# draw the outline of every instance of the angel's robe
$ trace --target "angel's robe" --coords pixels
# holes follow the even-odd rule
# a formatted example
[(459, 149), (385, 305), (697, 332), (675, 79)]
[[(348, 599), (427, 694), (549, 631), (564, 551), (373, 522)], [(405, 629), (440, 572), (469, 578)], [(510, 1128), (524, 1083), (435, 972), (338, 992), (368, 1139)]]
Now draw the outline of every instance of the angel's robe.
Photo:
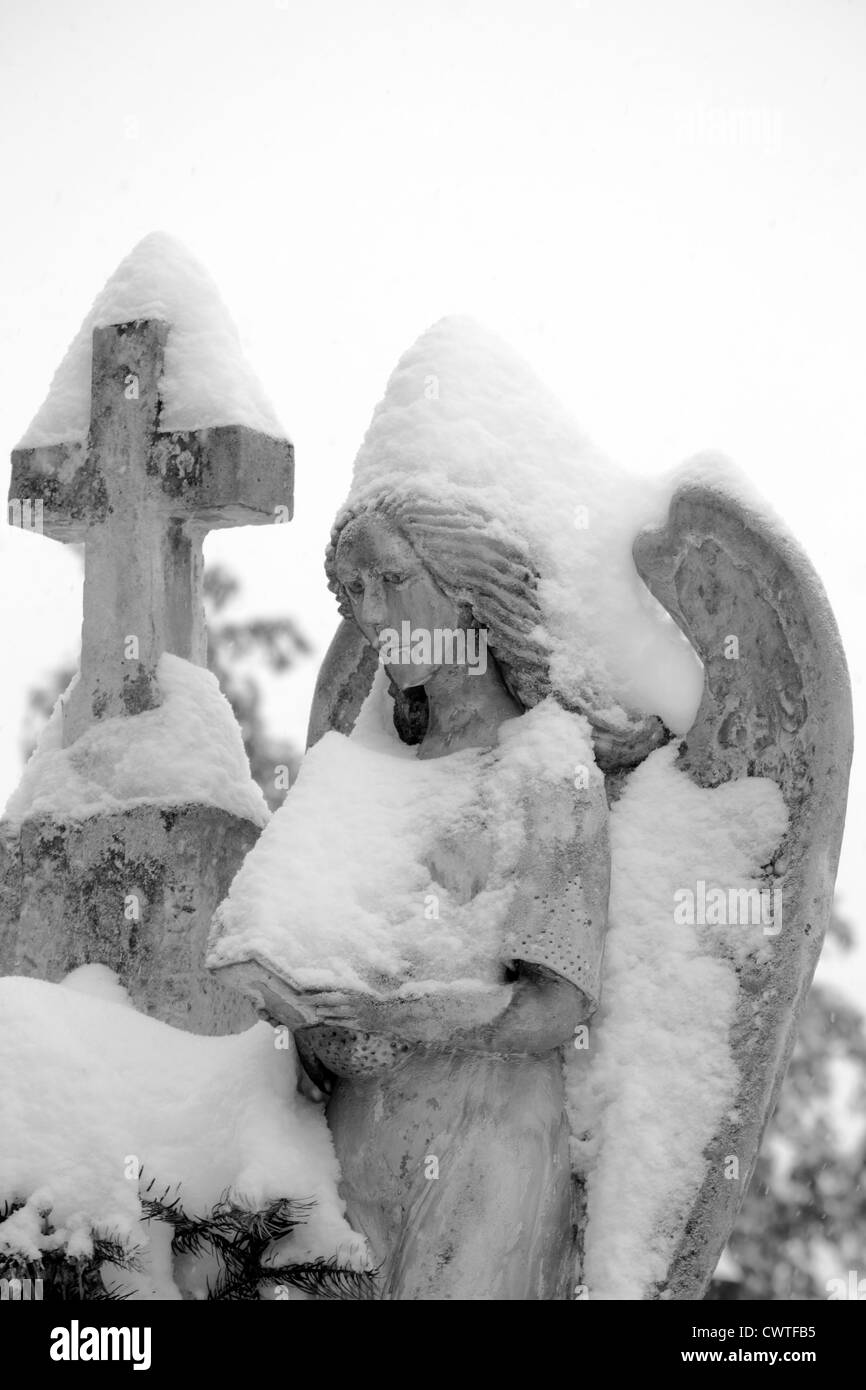
[[(329, 733), (309, 753), (296, 786), (247, 858), (215, 920), (209, 960), (279, 1018), (281, 998), (297, 1004), (296, 1040), (311, 1075), (334, 1079), (327, 1108), (351, 1223), (368, 1237), (385, 1299), (518, 1299), (568, 1298), (575, 1226), (562, 1062), (563, 1037), (551, 1050), (549, 1027), (535, 1052), (491, 1055), (459, 1034), (493, 1021), (508, 1007), (516, 977), (530, 990), (547, 974), (571, 984), (587, 1019), (598, 1001), (610, 875), (608, 810), (603, 777), (594, 763), (588, 723), (550, 700), (497, 727), (494, 745), (421, 761), (380, 724), (360, 720), (351, 737)], [(451, 1008), (419, 1042), (400, 1035), (394, 1013), (376, 1034), (330, 1024), (301, 1023), (315, 1018), (315, 990), (351, 990), (381, 1003), (415, 991)], [(428, 919), (422, 907), (431, 890), (442, 910)]]
[[(423, 1046), (393, 1037), (319, 1024), (297, 1033), (301, 1056), (313, 1054), (335, 1077), (328, 1108), (351, 1223), (366, 1235), (380, 1270), (382, 1298), (399, 1300), (432, 1299), (560, 1300), (573, 1296), (575, 1216), (560, 1047), (540, 1055), (490, 1055), (473, 1049), (457, 1050), (447, 1037)], [(522, 834), (509, 870), (514, 888), (502, 920), (498, 953), (503, 982), (527, 965), (565, 979), (583, 994), (587, 1017), (598, 1000), (609, 882), (607, 803), (602, 779), (583, 764), (575, 766), (564, 745), (562, 762), (548, 762), (545, 776), (528, 775), (520, 791)], [(504, 862), (493, 843), (499, 833), (479, 788), (479, 817), (462, 851), (447, 832), (435, 858), (439, 878), (465, 882), (466, 861), (471, 862), (477, 894), (487, 888), (485, 873)]]

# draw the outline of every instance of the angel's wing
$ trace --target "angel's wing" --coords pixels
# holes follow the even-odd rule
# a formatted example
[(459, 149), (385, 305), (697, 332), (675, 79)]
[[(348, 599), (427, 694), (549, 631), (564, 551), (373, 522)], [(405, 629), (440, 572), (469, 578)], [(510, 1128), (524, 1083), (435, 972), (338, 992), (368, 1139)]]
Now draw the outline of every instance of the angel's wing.
[[(747, 777), (768, 777), (779, 785), (789, 812), (789, 830), (768, 873), (784, 895), (784, 923), (766, 967), (740, 976), (736, 1018), (730, 1042), (741, 1081), (737, 1102), (721, 1120), (707, 1154), (706, 1176), (680, 1229), (666, 1277), (648, 1296), (682, 1299), (700, 1299), (734, 1223), (794, 1042), (798, 1012), (811, 982), (830, 914), (843, 829), (853, 738), (849, 680), (839, 634), (820, 581), (798, 546), (757, 511), (730, 496), (721, 482), (697, 481), (683, 483), (672, 498), (666, 526), (640, 534), (634, 546), (634, 560), (644, 581), (689, 638), (705, 665), (705, 688), (697, 718), (680, 751), (677, 766), (704, 788)], [(741, 1181), (728, 1181), (724, 1159), (739, 1156)], [(756, 1020), (755, 998), (763, 998)]]

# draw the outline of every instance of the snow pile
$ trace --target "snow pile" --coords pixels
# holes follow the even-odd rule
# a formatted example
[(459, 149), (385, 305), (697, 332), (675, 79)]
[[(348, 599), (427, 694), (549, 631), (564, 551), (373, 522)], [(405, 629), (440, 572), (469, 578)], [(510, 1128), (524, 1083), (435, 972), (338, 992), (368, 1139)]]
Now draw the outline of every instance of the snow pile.
[[(207, 963), (212, 967), (256, 959), (298, 989), (346, 989), (397, 997), (446, 982), (454, 990), (486, 992), (493, 1017), (508, 1001), (501, 985), (504, 931), (525, 843), (525, 807), (544, 803), (546, 786), (570, 784), (576, 762), (592, 763), (586, 721), (547, 700), (522, 717), (501, 725), (498, 748), (466, 750), (424, 761), (382, 726), (381, 675), (351, 738), (331, 731), (307, 755), (293, 789), (246, 859), (216, 917)], [(552, 835), (571, 837), (573, 825), (552, 827)]]
[(734, 962), (772, 950), (772, 925), (685, 925), (675, 918), (675, 893), (688, 888), (699, 902), (698, 880), (710, 889), (759, 888), (759, 866), (769, 860), (786, 830), (787, 814), (779, 788), (768, 779), (746, 778), (712, 789), (700, 788), (674, 766), (674, 746), (655, 752), (635, 771), (611, 813), (612, 881), (601, 1007), (593, 1022), (588, 1052), (570, 1052), (567, 1064), (569, 1106), (577, 1169), (587, 1176), (588, 1215), (584, 1275), (593, 1298), (638, 1299), (663, 1276), (705, 1174), (703, 1151), (735, 1097), (739, 1080), (728, 1043), (738, 995)]
[(66, 975), (62, 983), (67, 988), (84, 995), (130, 1008), (134, 1007), (127, 991), (113, 970), (102, 964), (94, 963), (77, 967)]
[(500, 540), (517, 543), (540, 573), (539, 591), (554, 684), (568, 703), (617, 716), (622, 708), (660, 715), (675, 732), (687, 732), (701, 697), (701, 669), (691, 647), (639, 579), (631, 557), (631, 544), (642, 526), (662, 519), (670, 492), (670, 482), (650, 482), (627, 476), (588, 442), (570, 415), (505, 343), (468, 319), (444, 318), (422, 336), (397, 364), (357, 457), (348, 508), (392, 497), (432, 498), (458, 515), (480, 507)]
[[(280, 1249), (280, 1262), (338, 1255), (343, 1263), (364, 1268), (366, 1247), (347, 1224), (337, 1190), (338, 1166), (322, 1111), (297, 1093), (294, 1048), (276, 1048), (274, 1030), (262, 1023), (237, 1036), (203, 1037), (180, 1031), (98, 994), (120, 989), (103, 967), (85, 967), (62, 985), (11, 976), (0, 980), (0, 1202), (26, 1203), (0, 1225), (0, 1247), (36, 1260), (46, 1245), (67, 1249), (70, 1256), (90, 1254), (92, 1229), (124, 1239), (150, 1259), (152, 1277), (163, 1278), (156, 1297), (179, 1297), (167, 1273), (169, 1232), (141, 1222), (138, 1170), (143, 1165), (145, 1184), (154, 1178), (156, 1193), (179, 1186), (183, 1208), (191, 1214), (204, 1215), (228, 1189), (242, 1204), (259, 1207), (278, 1197), (315, 1201), (308, 1218)], [(47, 1211), (55, 1234), (44, 1236), (39, 1213)]]
[(59, 819), (74, 820), (140, 805), (157, 804), (164, 806), (198, 803), (214, 806), (263, 826), (270, 815), (263, 795), (252, 778), (239, 727), (214, 674), (169, 653), (161, 655), (156, 674), (164, 702), (157, 708), (131, 716), (105, 719), (89, 729), (67, 748), (62, 747), (63, 700), (78, 677), (59, 699), (4, 813), (12, 825), (48, 813)]
[(26, 448), (85, 441), (90, 423), (92, 336), (94, 328), (145, 319), (159, 319), (171, 324), (165, 350), (164, 374), (160, 386), (161, 413), (160, 428), (166, 432), (195, 430), (218, 425), (244, 425), (278, 439), (288, 438), (243, 354), (238, 332), (222, 302), (216, 284), (180, 242), (163, 233), (151, 233), (136, 245), (101, 291), (56, 372), (48, 396), (17, 447)]

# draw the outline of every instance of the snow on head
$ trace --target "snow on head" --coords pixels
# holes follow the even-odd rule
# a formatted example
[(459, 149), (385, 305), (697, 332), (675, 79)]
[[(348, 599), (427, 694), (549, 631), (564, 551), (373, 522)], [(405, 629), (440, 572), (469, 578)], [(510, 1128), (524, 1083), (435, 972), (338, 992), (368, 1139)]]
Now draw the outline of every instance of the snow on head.
[(701, 668), (689, 644), (640, 581), (631, 556), (631, 543), (644, 524), (656, 518), (669, 488), (628, 477), (590, 444), (565, 409), (506, 344), (468, 319), (443, 319), (423, 335), (399, 361), (357, 456), (351, 493), (336, 526), (356, 511), (375, 506), (402, 516), (411, 528), (413, 510), (428, 513), (439, 536), (477, 516), (509, 553), (525, 557), (525, 567), (536, 572), (540, 628), (555, 692), (570, 705), (616, 718), (624, 710), (658, 715), (677, 732), (687, 731), (700, 700)]
[(157, 231), (144, 238), (121, 263), (95, 301), (54, 376), (49, 394), (17, 447), (28, 448), (83, 441), (87, 435), (90, 418), (92, 335), (94, 328), (146, 319), (164, 320), (170, 325), (165, 352), (164, 374), (160, 386), (160, 429), (166, 432), (195, 430), (220, 425), (243, 425), (282, 440), (287, 436), (243, 354), (237, 330), (222, 302), (214, 281), (180, 242)]
[(163, 704), (130, 717), (114, 717), (96, 723), (67, 748), (62, 747), (63, 702), (71, 687), (59, 699), (5, 811), (6, 820), (14, 824), (48, 813), (60, 819), (78, 820), (139, 805), (158, 804), (164, 806), (197, 803), (216, 807), (264, 826), (269, 817), (267, 805), (251, 774), (239, 727), (214, 674), (167, 652), (162, 655), (156, 669)]
[[(123, 1006), (44, 981), (10, 977), (0, 980), (0, 1133), (0, 1203), (23, 1204), (0, 1225), (0, 1247), (36, 1260), (45, 1245), (63, 1245), (71, 1256), (89, 1253), (93, 1230), (145, 1248), (150, 1235), (141, 1221), (138, 1169), (157, 1192), (176, 1191), (189, 1214), (204, 1215), (228, 1191), (244, 1204), (259, 1206), (279, 1197), (315, 1203), (281, 1255), (284, 1260), (338, 1256), (357, 1267), (365, 1258), (363, 1241), (349, 1229), (337, 1190), (338, 1166), (322, 1111), (297, 1093), (294, 1049), (276, 1048), (274, 1031), (262, 1023), (237, 1036), (205, 1037), (189, 1034)], [(44, 1235), (40, 1213), (47, 1211), (54, 1234)], [(155, 1296), (179, 1296), (170, 1289)]]

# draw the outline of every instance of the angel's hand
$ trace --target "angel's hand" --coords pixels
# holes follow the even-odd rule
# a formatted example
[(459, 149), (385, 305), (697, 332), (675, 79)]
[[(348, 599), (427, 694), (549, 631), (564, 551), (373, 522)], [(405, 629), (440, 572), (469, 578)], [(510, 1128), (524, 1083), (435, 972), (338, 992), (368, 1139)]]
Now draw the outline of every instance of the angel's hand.
[(257, 981), (255, 983), (255, 992), (258, 997), (257, 1015), (274, 1027), (287, 1027), (293, 1032), (318, 1021), (312, 1003), (312, 997), (305, 992), (297, 991), (281, 980), (277, 989), (271, 981)]
[(313, 993), (307, 998), (315, 1013), (317, 1024), (328, 1024), (363, 1030), (364, 995), (336, 990), (321, 990)]
[(395, 1010), (394, 1001), (377, 998), (359, 991), (321, 990), (306, 995), (307, 1005), (314, 1010), (317, 1024), (337, 1026), (353, 1030), (371, 1033), (392, 1031), (390, 1025), (395, 1013), (399, 1014), (399, 1008)]
[(332, 1025), (360, 1031), (375, 1031), (374, 1024), (381, 1024), (383, 1016), (382, 1010), (376, 1008), (377, 1000), (359, 991), (317, 990), (296, 990), (282, 982), (278, 991), (258, 985), (263, 1002), (258, 1015), (274, 1026), (288, 1025), (294, 1032), (311, 1026)]
[(413, 994), (379, 998), (358, 992), (319, 991), (313, 997), (319, 1022), (370, 1033), (397, 1037), (404, 1041), (424, 1043), (446, 1042), (463, 1030), (472, 1030), (488, 1022), (507, 1008), (512, 996), (511, 986), (504, 986), (496, 990), (495, 1003), (487, 993), (470, 994), (452, 991), (444, 984), (439, 988), (428, 988)]

